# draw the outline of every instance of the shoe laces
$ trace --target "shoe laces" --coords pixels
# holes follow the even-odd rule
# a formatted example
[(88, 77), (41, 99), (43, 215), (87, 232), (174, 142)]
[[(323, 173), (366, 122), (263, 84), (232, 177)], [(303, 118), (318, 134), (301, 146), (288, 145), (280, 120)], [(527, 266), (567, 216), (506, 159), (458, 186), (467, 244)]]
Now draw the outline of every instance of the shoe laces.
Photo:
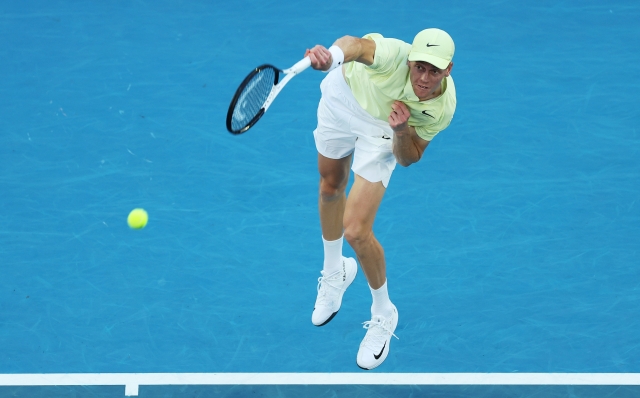
[(395, 335), (391, 329), (391, 321), (381, 316), (374, 316), (371, 321), (367, 321), (363, 323), (363, 328), (368, 330), (362, 343), (363, 344), (369, 346), (377, 347), (384, 344), (386, 340), (389, 336), (392, 336), (399, 340), (399, 338)]
[(321, 271), (322, 275), (318, 280), (318, 284), (317, 289), (318, 293), (317, 304), (326, 303), (330, 303), (333, 301), (333, 297), (328, 297), (327, 291), (328, 291), (327, 287), (331, 287), (338, 290), (342, 289), (342, 286), (337, 286), (337, 282), (341, 281), (342, 277), (342, 271), (338, 271), (328, 276), (324, 276), (324, 271)]

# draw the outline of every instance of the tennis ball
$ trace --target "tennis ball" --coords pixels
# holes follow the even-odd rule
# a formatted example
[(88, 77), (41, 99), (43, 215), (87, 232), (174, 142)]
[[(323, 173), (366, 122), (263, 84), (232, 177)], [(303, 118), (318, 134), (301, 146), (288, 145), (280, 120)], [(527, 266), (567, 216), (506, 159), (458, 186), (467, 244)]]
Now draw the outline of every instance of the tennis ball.
[(145, 227), (148, 221), (148, 214), (144, 209), (140, 208), (136, 208), (131, 211), (128, 216), (127, 221), (129, 226), (133, 229), (141, 229)]

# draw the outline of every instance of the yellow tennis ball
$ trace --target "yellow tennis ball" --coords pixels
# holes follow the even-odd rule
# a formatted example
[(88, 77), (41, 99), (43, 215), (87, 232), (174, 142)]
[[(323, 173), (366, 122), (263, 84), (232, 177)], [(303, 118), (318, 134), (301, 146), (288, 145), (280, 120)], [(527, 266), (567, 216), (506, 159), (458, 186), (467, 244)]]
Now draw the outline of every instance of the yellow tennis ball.
[(129, 213), (127, 220), (129, 226), (133, 229), (141, 229), (145, 227), (148, 221), (148, 214), (144, 209), (140, 208), (136, 208)]

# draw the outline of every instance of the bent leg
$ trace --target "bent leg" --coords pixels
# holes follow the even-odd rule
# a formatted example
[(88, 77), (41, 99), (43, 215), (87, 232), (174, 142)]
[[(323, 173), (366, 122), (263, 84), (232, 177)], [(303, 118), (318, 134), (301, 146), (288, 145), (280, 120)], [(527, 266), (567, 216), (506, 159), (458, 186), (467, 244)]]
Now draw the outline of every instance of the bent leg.
[(346, 200), (346, 188), (349, 178), (351, 161), (353, 154), (341, 159), (334, 159), (328, 158), (319, 153), (318, 156), (318, 168), (320, 175), (319, 200), (319, 210), (322, 233), (325, 240), (332, 241), (339, 239), (343, 236), (343, 218), (345, 210)]
[(318, 294), (312, 316), (312, 323), (317, 326), (322, 326), (330, 322), (340, 309), (343, 295), (345, 291), (355, 278), (357, 271), (357, 265), (355, 259), (342, 257), (343, 229), (342, 221), (345, 209), (346, 197), (345, 191), (350, 171), (351, 155), (341, 159), (330, 159), (318, 153), (318, 166), (321, 177), (319, 195), (319, 208), (323, 239), (324, 257), (322, 276), (319, 280)]
[(370, 287), (378, 290), (386, 281), (386, 267), (383, 248), (373, 234), (373, 223), (386, 189), (381, 182), (372, 183), (356, 174), (354, 183), (349, 193), (344, 214), (344, 236), (355, 251), (357, 255)]

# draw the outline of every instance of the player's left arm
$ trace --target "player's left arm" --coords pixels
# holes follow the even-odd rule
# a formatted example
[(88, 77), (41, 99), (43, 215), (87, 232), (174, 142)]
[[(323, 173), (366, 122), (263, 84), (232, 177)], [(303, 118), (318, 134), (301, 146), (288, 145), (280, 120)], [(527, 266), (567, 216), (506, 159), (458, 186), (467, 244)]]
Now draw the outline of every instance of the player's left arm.
[(393, 149), (394, 156), (399, 164), (406, 167), (419, 161), (430, 141), (425, 140), (419, 137), (414, 127), (408, 125), (410, 114), (409, 110), (405, 104), (399, 101), (395, 101), (392, 105), (392, 110), (388, 119), (390, 126), (394, 132)]

